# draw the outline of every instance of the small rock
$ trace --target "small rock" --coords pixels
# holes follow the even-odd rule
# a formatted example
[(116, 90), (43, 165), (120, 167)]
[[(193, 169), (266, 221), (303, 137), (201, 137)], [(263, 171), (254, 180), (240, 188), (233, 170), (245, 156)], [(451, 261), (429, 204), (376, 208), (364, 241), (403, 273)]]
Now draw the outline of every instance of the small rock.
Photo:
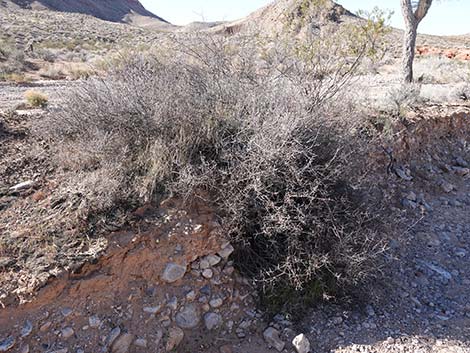
[(460, 167), (466, 168), (470, 167), (469, 163), (461, 157), (457, 157), (455, 160), (455, 164)]
[(10, 187), (9, 191), (12, 192), (17, 192), (23, 190), (28, 189), (34, 186), (34, 181), (30, 180), (23, 182)]
[(167, 307), (173, 310), (175, 310), (177, 309), (177, 305), (178, 301), (176, 296), (173, 296), (172, 298), (168, 300), (166, 306), (167, 304)]
[(67, 339), (73, 336), (74, 335), (74, 331), (71, 327), (67, 327), (63, 329), (62, 328), (61, 334), (62, 338)]
[(444, 277), (444, 278), (448, 280), (452, 279), (452, 277), (451, 273), (450, 273), (444, 269), (438, 266), (434, 265), (430, 263), (426, 263), (426, 264), (430, 269)]
[(366, 308), (367, 315), (370, 317), (375, 316), (375, 312), (374, 308), (370, 305), (367, 305)]
[(455, 186), (452, 184), (444, 180), (442, 180), (439, 185), (444, 192), (449, 193), (455, 189)]
[(223, 259), (226, 259), (233, 253), (234, 249), (232, 245), (230, 243), (226, 243), (218, 253)]
[(206, 259), (202, 259), (199, 264), (199, 268), (203, 270), (210, 268), (210, 263)]
[(220, 347), (219, 350), (220, 353), (232, 353), (233, 351), (231, 347), (232, 346), (226, 345), (224, 345)]
[(181, 311), (176, 314), (175, 319), (177, 325), (182, 328), (187, 329), (195, 328), (199, 323), (200, 319), (200, 314), (198, 308), (193, 304), (187, 304)]
[(121, 331), (120, 327), (114, 327), (116, 328), (112, 329), (108, 336), (106, 340), (106, 345), (107, 347), (111, 346), (116, 339), (121, 333)]
[(222, 316), (216, 313), (210, 312), (204, 315), (204, 321), (205, 325), (208, 330), (212, 330), (215, 328), (220, 327), (222, 323)]
[(163, 333), (162, 329), (158, 329), (155, 336), (155, 340), (154, 342), (157, 347), (159, 346), (161, 341), (163, 337)]
[(219, 256), (215, 255), (209, 255), (204, 259), (207, 260), (209, 262), (210, 266), (215, 266), (220, 263), (221, 259)]
[(51, 353), (68, 353), (68, 348), (64, 348), (50, 352)]
[(96, 315), (89, 317), (89, 326), (93, 328), (97, 328), (101, 325), (101, 321), (98, 316), (94, 316)]
[(186, 272), (186, 266), (184, 266), (174, 263), (168, 263), (162, 275), (162, 280), (168, 283), (172, 283), (183, 278)]
[(124, 333), (124, 334), (117, 338), (114, 342), (111, 347), (111, 352), (114, 353), (125, 353), (129, 352), (129, 349), (134, 339), (134, 336), (128, 333)]
[(213, 274), (213, 271), (209, 268), (207, 269), (206, 269), (202, 272), (202, 276), (207, 279), (208, 279), (212, 278)]
[(32, 323), (28, 320), (27, 320), (21, 330), (21, 337), (26, 337), (30, 335), (33, 329), (33, 327)]
[(51, 322), (47, 322), (45, 323), (40, 327), (40, 331), (43, 332), (45, 332), (49, 330), (49, 329), (52, 325), (52, 323)]
[(166, 352), (170, 351), (174, 349), (180, 344), (184, 337), (184, 333), (182, 329), (178, 327), (173, 327), (169, 329), (168, 338), (166, 345)]
[(194, 290), (192, 290), (186, 294), (186, 299), (190, 301), (192, 301), (196, 299), (196, 294)]
[(10, 336), (8, 337), (2, 341), (0, 341), (0, 352), (6, 352), (15, 346), (15, 338), (12, 336)]
[(406, 181), (410, 181), (414, 179), (413, 178), (410, 174), (410, 172), (409, 170), (402, 167), (395, 167), (394, 170), (397, 176)]
[(279, 331), (273, 328), (274, 327), (269, 327), (263, 332), (263, 336), (266, 342), (280, 352), (284, 349), (286, 343), (281, 340), (279, 335), (280, 335)]
[(161, 305), (156, 305), (158, 306), (148, 307), (144, 307), (143, 310), (146, 313), (154, 315), (158, 313), (161, 309)]
[(470, 170), (469, 168), (457, 167), (452, 167), (452, 169), (457, 175), (461, 176), (465, 176), (470, 174)]
[(23, 346), (22, 346), (19, 352), (20, 353), (28, 353), (30, 352), (30, 348), (28, 344), (27, 344)]
[(303, 334), (299, 334), (293, 339), (292, 343), (294, 347), (298, 353), (306, 353), (310, 352), (310, 343), (307, 337)]
[(409, 192), (409, 193), (405, 195), (405, 198), (408, 200), (415, 202), (417, 201), (417, 195), (412, 191)]
[(221, 298), (216, 298), (211, 300), (210, 299), (209, 305), (214, 308), (218, 308), (222, 306), (223, 304), (223, 299)]
[(62, 315), (65, 317), (67, 317), (71, 315), (73, 311), (71, 308), (63, 308), (61, 311)]
[(136, 347), (147, 348), (148, 344), (147, 340), (142, 338), (139, 338), (135, 340), (134, 345), (138, 346)]

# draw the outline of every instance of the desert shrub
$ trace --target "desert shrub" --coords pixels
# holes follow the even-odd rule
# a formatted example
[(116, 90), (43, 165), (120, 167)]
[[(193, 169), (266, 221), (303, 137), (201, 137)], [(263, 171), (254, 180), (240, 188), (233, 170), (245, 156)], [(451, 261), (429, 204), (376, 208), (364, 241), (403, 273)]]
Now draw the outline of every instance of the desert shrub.
[(25, 92), (24, 96), (28, 104), (32, 107), (40, 107), (42, 108), (47, 106), (48, 102), (48, 97), (42, 93), (41, 92), (35, 91), (30, 90), (30, 91)]
[(10, 43), (4, 42), (0, 42), (0, 76), (3, 76), (16, 73), (19, 73), (24, 70), (25, 66), (25, 56), (23, 52), (17, 49)]
[(407, 110), (416, 106), (423, 102), (423, 98), (421, 96), (421, 84), (404, 84), (396, 87), (391, 88), (387, 93), (387, 98), (389, 102), (390, 107), (388, 107), (394, 115), (400, 116), (404, 114)]
[(202, 197), (216, 208), (223, 220), (228, 234), (238, 249), (236, 258), (239, 268), (259, 286), (266, 304), (280, 303), (293, 304), (360, 283), (377, 269), (373, 262), (380, 249), (380, 241), (361, 202), (359, 172), (366, 145), (360, 138), (361, 121), (338, 96), (357, 66), (358, 56), (332, 60), (326, 48), (340, 49), (319, 42), (288, 47), (283, 44), (278, 48), (272, 47), (263, 53), (254, 45), (247, 45), (253, 38), (236, 44), (212, 37), (199, 42), (177, 42), (170, 55), (134, 55), (109, 70), (106, 77), (93, 77), (81, 83), (64, 98), (66, 105), (52, 116), (51, 121), (38, 128), (43, 137), (55, 143), (59, 164), (81, 178), (67, 185), (68, 189), (74, 188), (93, 212), (106, 212), (114, 207), (158, 200), (171, 194), (189, 201)]
[(57, 54), (51, 50), (44, 48), (37, 48), (33, 53), (34, 56), (47, 62), (52, 63), (56, 61), (57, 59)]
[(62, 79), (66, 78), (66, 74), (65, 69), (63, 64), (59, 63), (51, 63), (46, 66), (40, 69), (38, 72), (41, 77), (56, 80)]

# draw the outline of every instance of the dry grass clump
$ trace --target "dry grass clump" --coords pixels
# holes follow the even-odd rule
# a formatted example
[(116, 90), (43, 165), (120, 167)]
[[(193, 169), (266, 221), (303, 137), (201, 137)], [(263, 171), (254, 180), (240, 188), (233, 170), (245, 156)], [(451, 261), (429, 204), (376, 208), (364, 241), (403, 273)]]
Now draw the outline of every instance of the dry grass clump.
[(42, 108), (46, 107), (48, 103), (48, 97), (42, 93), (37, 91), (31, 90), (25, 92), (24, 96), (27, 102), (31, 107)]
[(43, 137), (55, 143), (60, 164), (75, 177), (66, 188), (80, 196), (93, 212), (107, 212), (119, 205), (133, 205), (162, 198), (169, 194), (183, 197), (189, 202), (194, 198), (203, 197), (217, 208), (229, 235), (238, 247), (237, 260), (239, 268), (259, 285), (267, 304), (275, 305), (282, 301), (287, 305), (318, 297), (327, 292), (361, 282), (377, 269), (374, 262), (380, 249), (380, 241), (361, 202), (357, 174), (365, 145), (359, 135), (361, 121), (349, 114), (337, 98), (359, 64), (362, 52), (352, 59), (344, 53), (335, 60), (331, 58), (330, 48), (338, 55), (344, 43), (335, 48), (319, 42), (287, 48), (283, 45), (261, 52), (245, 43), (235, 46), (220, 39), (209, 38), (197, 43), (180, 42), (169, 57), (136, 55), (102, 78), (95, 77), (83, 82), (63, 101), (68, 103), (40, 128)]

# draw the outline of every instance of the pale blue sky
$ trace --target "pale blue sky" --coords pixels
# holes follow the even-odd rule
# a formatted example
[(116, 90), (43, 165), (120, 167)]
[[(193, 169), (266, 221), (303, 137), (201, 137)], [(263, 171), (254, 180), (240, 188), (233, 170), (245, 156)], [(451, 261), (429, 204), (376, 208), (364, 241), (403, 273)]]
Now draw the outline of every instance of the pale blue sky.
[[(183, 25), (193, 21), (199, 21), (234, 20), (245, 16), (258, 8), (270, 3), (270, 0), (140, 0), (146, 8), (174, 24)], [(428, 15), (420, 26), (420, 33), (437, 34), (465, 34), (470, 33), (470, 0), (447, 0), (445, 1), (435, 1)], [(360, 9), (365, 10), (370, 10), (375, 6), (385, 9), (390, 9), (396, 11), (392, 21), (393, 26), (401, 28), (403, 24), (398, 0), (338, 0), (339, 3), (354, 12)]]

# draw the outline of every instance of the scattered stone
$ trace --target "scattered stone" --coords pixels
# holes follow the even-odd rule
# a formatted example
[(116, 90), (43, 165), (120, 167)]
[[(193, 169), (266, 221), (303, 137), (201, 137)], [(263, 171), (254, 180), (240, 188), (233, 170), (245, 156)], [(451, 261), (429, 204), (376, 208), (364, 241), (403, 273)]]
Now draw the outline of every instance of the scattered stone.
[(23, 346), (22, 346), (19, 352), (20, 353), (28, 353), (30, 352), (30, 348), (28, 344), (27, 344)]
[(200, 293), (204, 295), (209, 296), (211, 295), (211, 289), (209, 285), (204, 285), (199, 291)]
[(394, 170), (397, 176), (406, 181), (410, 181), (414, 179), (413, 178), (410, 174), (410, 172), (409, 170), (402, 167), (395, 167)]
[(465, 176), (470, 174), (470, 170), (469, 168), (457, 167), (452, 167), (453, 171), (458, 175), (461, 176)]
[(227, 259), (233, 252), (234, 250), (233, 246), (229, 243), (226, 243), (221, 249), (218, 253), (223, 259)]
[(168, 300), (166, 306), (167, 304), (167, 307), (173, 310), (175, 310), (177, 309), (177, 305), (178, 301), (176, 296), (173, 296), (172, 298)]
[(210, 312), (204, 315), (204, 321), (205, 325), (208, 330), (212, 330), (215, 328), (220, 327), (222, 323), (222, 316), (216, 313)]
[(45, 323), (40, 327), (40, 331), (43, 332), (45, 332), (49, 330), (49, 329), (52, 325), (52, 323), (51, 322), (47, 322)]
[(172, 283), (183, 278), (186, 272), (186, 266), (184, 266), (174, 263), (168, 263), (162, 275), (162, 280), (168, 283)]
[(266, 342), (280, 352), (284, 349), (285, 345), (285, 344), (286, 343), (281, 340), (279, 335), (280, 335), (279, 331), (272, 327), (268, 327), (263, 333), (263, 336)]
[(212, 278), (213, 274), (213, 271), (209, 268), (207, 269), (206, 269), (202, 272), (202, 276), (205, 278), (209, 279)]
[(455, 164), (460, 167), (467, 168), (469, 168), (470, 166), (468, 162), (461, 157), (460, 156), (455, 159)]
[(370, 317), (375, 316), (375, 312), (374, 308), (370, 305), (367, 305), (366, 308), (367, 315)]
[(196, 299), (196, 294), (194, 290), (192, 290), (186, 294), (186, 299), (190, 301), (192, 301)]
[(6, 352), (15, 346), (15, 338), (12, 336), (10, 336), (8, 337), (2, 341), (0, 341), (0, 352)]
[(129, 352), (129, 349), (134, 339), (134, 335), (127, 333), (125, 333), (115, 340), (111, 347), (111, 352), (114, 353), (125, 353)]
[(142, 338), (139, 338), (135, 340), (134, 345), (138, 346), (136, 347), (146, 348), (148, 347), (148, 343), (147, 340)]
[(34, 186), (34, 181), (30, 180), (23, 182), (10, 187), (9, 191), (12, 192), (16, 192), (28, 189)]
[(452, 277), (451, 273), (450, 273), (441, 267), (434, 265), (430, 263), (426, 263), (426, 267), (427, 265), (430, 269), (444, 277), (444, 278), (448, 280), (452, 279)]
[(33, 329), (33, 327), (32, 323), (28, 320), (27, 320), (21, 330), (21, 337), (26, 337), (30, 335)]
[(50, 352), (51, 353), (68, 353), (68, 348), (64, 348)]
[(219, 256), (215, 255), (210, 255), (206, 256), (205, 260), (209, 262), (210, 266), (215, 266), (220, 263), (221, 259)]
[(439, 185), (444, 192), (449, 193), (455, 189), (455, 186), (452, 184), (444, 180), (442, 180)]
[(158, 329), (156, 333), (155, 341), (154, 341), (156, 346), (158, 347), (159, 346), (161, 341), (163, 337), (163, 333), (162, 329)]
[(303, 334), (299, 334), (293, 339), (292, 343), (294, 347), (298, 353), (306, 353), (310, 352), (310, 343), (307, 337)]
[(67, 317), (71, 315), (73, 311), (71, 308), (63, 308), (61, 311), (62, 315), (65, 317)]
[(114, 327), (116, 328), (112, 329), (108, 336), (106, 340), (106, 345), (107, 347), (111, 346), (116, 339), (121, 333), (121, 331), (120, 327)]
[(211, 300), (210, 299), (209, 305), (214, 308), (218, 308), (222, 306), (223, 304), (223, 299), (221, 298), (216, 298)]
[(184, 337), (184, 333), (182, 329), (178, 327), (173, 327), (169, 329), (168, 338), (166, 345), (166, 352), (170, 351), (174, 349), (180, 344)]
[(182, 328), (187, 329), (195, 328), (199, 323), (200, 319), (200, 314), (198, 308), (193, 304), (189, 304), (185, 306), (184, 306), (182, 310), (176, 314), (175, 320), (177, 325)]
[(158, 313), (161, 309), (161, 305), (156, 305), (158, 306), (150, 307), (144, 307), (143, 310), (146, 313), (154, 315)]
[(220, 347), (219, 350), (220, 353), (232, 353), (233, 351), (231, 347), (232, 346), (226, 345), (224, 345)]
[(73, 336), (74, 335), (74, 331), (71, 327), (67, 327), (61, 330), (61, 334), (62, 338), (67, 339)]
[(210, 268), (210, 266), (211, 266), (209, 261), (205, 259), (202, 259), (199, 264), (199, 268), (203, 270)]
[(101, 321), (98, 316), (94, 315), (90, 317), (89, 318), (89, 326), (93, 328), (97, 328), (101, 325)]

